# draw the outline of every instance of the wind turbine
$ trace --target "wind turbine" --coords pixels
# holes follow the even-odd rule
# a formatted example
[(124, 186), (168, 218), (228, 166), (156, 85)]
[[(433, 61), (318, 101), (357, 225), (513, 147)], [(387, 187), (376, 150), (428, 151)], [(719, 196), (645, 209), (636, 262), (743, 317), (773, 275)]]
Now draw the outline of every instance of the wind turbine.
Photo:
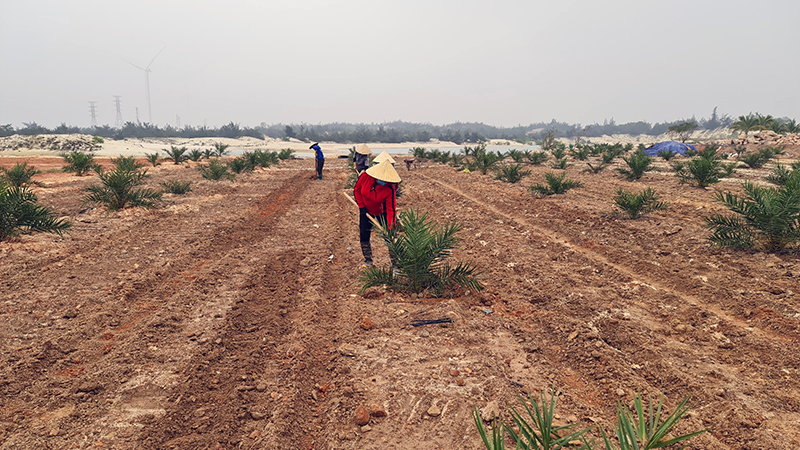
[(124, 59), (122, 59), (138, 69), (144, 71), (145, 75), (145, 80), (146, 98), (148, 110), (148, 119), (150, 124), (152, 124), (152, 119), (151, 102), (149, 82), (149, 73), (151, 72), (150, 67), (155, 60), (166, 47), (164, 47), (157, 53), (146, 67), (147, 68), (142, 68)]

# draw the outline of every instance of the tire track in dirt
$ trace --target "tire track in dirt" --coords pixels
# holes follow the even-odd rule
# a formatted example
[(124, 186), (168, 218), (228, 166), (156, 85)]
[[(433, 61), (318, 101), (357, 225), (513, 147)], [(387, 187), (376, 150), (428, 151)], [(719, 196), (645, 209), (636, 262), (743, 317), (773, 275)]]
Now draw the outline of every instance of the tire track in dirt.
[[(337, 323), (337, 297), (341, 297), (338, 262), (333, 262), (326, 255), (343, 255), (345, 241), (338, 239), (325, 242), (321, 247), (310, 236), (298, 238), (287, 248), (268, 248), (249, 263), (258, 268), (244, 284), (242, 297), (238, 299), (210, 351), (195, 356), (182, 374), (184, 382), (170, 393), (171, 403), (164, 418), (146, 429), (138, 440), (153, 448), (207, 447), (217, 444), (242, 448), (287, 448), (312, 449), (327, 424), (327, 417), (321, 413), (322, 399), (333, 386), (327, 379), (331, 361), (331, 345), (341, 325)], [(294, 212), (301, 211), (300, 216), (312, 219), (321, 230), (334, 228), (340, 221), (337, 215), (342, 206), (329, 190), (321, 198), (318, 191), (304, 191), (278, 194), (275, 204), (286, 205)], [(286, 215), (286, 208), (273, 208), (271, 203), (262, 209), (259, 216), (275, 218), (272, 234), (283, 240), (289, 240), (298, 223)]]
[[(226, 292), (215, 292), (224, 296), (216, 305), (217, 310), (224, 310), (225, 302), (236, 296), (234, 284), (211, 279), (221, 276), (226, 279), (241, 278), (248, 269), (241, 259), (243, 242), (262, 241), (285, 212), (292, 207), (290, 192), (303, 192), (311, 184), (299, 174), (284, 180), (276, 190), (250, 208), (241, 211), (243, 217), (234, 224), (216, 233), (198, 248), (172, 259), (167, 267), (149, 269), (138, 280), (115, 287), (107, 295), (125, 302), (130, 307), (117, 312), (111, 320), (98, 321), (93, 315), (104, 315), (107, 304), (86, 305), (81, 316), (88, 318), (72, 326), (69, 333), (85, 342), (70, 355), (69, 361), (55, 363), (62, 349), (41, 350), (45, 353), (43, 361), (32, 361), (33, 366), (24, 368), (27, 373), (42, 372), (39, 376), (13, 379), (2, 388), (5, 394), (41, 389), (33, 386), (67, 386), (58, 397), (51, 399), (48, 411), (71, 402), (71, 394), (92, 379), (90, 392), (99, 389), (110, 396), (127, 397), (132, 401), (121, 408), (135, 415), (157, 411), (161, 409), (164, 385), (174, 382), (174, 377), (157, 370), (153, 372), (153, 360), (178, 367), (197, 344), (189, 341), (184, 330), (195, 328), (199, 318), (195, 306), (196, 300), (215, 296), (214, 290), (204, 287), (207, 283), (221, 285)], [(128, 369), (105, 374), (103, 363), (114, 362)], [(37, 366), (44, 363), (52, 370), (41, 372)], [(128, 236), (132, 229), (113, 234)], [(197, 304), (201, 310), (205, 305)]]

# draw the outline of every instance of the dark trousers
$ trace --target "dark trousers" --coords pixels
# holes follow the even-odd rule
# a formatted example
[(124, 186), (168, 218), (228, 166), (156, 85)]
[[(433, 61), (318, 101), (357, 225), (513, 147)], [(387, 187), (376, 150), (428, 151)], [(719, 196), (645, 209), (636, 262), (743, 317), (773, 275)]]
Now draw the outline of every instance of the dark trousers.
[[(362, 252), (366, 264), (369, 265), (373, 264), (371, 245), (370, 241), (373, 224), (367, 217), (367, 208), (360, 208), (359, 223), (359, 235)], [(386, 215), (384, 214), (374, 218), (379, 222), (386, 220)]]
[(323, 159), (316, 159), (316, 170), (318, 177), (318, 179), (322, 179), (322, 172), (325, 160)]

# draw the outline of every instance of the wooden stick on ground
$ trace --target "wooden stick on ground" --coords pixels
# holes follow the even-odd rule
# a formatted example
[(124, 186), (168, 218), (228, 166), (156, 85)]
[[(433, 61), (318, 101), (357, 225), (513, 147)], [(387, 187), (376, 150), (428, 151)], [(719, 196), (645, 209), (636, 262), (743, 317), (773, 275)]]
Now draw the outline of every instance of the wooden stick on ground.
[[(382, 226), (380, 224), (373, 216), (368, 213), (367, 212), (367, 217), (379, 230), (384, 231)], [(344, 192), (342, 192), (342, 196), (343, 195), (349, 200), (358, 208), (358, 204), (357, 203), (354, 199)]]

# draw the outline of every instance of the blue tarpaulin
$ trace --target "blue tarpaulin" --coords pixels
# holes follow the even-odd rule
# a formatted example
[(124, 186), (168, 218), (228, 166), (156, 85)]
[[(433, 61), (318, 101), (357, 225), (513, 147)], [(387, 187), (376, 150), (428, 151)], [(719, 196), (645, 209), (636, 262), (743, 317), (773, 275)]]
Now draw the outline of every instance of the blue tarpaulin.
[(656, 144), (644, 150), (648, 156), (658, 156), (658, 153), (662, 151), (670, 151), (674, 154), (678, 154), (685, 156), (686, 151), (690, 150), (697, 151), (697, 149), (692, 145), (674, 141), (664, 141)]

